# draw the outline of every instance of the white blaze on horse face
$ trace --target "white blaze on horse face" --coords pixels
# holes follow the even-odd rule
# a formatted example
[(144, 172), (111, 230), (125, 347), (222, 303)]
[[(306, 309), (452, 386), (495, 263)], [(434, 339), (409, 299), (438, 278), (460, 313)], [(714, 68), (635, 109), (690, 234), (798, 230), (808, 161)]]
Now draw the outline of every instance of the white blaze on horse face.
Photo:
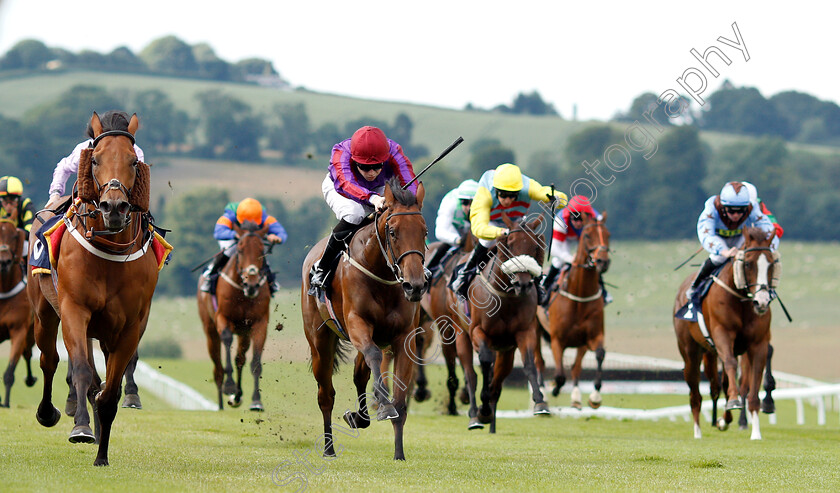
[(760, 288), (769, 286), (769, 269), (770, 263), (767, 259), (766, 255), (761, 254), (757, 260), (757, 278), (756, 283), (759, 287), (759, 291), (756, 292), (754, 300), (761, 309), (766, 309), (770, 302), (770, 292), (766, 289), (762, 289)]

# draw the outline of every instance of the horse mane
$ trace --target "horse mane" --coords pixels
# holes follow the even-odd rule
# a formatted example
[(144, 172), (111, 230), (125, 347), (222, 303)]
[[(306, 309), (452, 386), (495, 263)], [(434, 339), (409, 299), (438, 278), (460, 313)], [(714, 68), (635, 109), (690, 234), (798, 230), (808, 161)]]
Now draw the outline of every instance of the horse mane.
[(409, 190), (403, 190), (399, 180), (395, 177), (393, 177), (388, 180), (387, 184), (390, 188), (395, 200), (401, 204), (407, 206), (415, 205), (417, 202), (416, 196)]
[(240, 225), (240, 229), (244, 230), (250, 233), (253, 233), (259, 231), (260, 227), (260, 226), (252, 221), (248, 220), (246, 220)]
[(745, 240), (756, 243), (767, 241), (769, 235), (765, 231), (760, 228), (753, 227), (749, 227), (744, 230), (744, 234)]

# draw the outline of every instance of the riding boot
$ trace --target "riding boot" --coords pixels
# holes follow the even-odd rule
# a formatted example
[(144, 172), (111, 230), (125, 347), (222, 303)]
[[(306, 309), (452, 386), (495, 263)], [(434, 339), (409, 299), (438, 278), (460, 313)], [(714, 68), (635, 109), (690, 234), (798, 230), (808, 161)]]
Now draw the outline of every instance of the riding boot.
[(599, 275), (599, 284), (601, 288), (602, 292), (602, 296), (604, 300), (604, 304), (605, 306), (609, 304), (613, 301), (613, 298), (607, 290), (604, 283), (602, 275)]
[(705, 262), (701, 267), (699, 271), (691, 285), (686, 292), (686, 297), (691, 301), (693, 301), (694, 293), (696, 289), (705, 278), (709, 276), (716, 266), (712, 261), (711, 258), (707, 258)]
[(451, 289), (457, 293), (462, 297), (466, 298), (467, 292), (470, 284), (477, 272), (480, 265), (485, 264), (489, 256), (489, 249), (478, 243), (464, 266), (450, 284)]
[(267, 284), (268, 284), (271, 297), (279, 290), (279, 284), (276, 280), (276, 275), (271, 269), (269, 265), (266, 257), (265, 261), (264, 259), (263, 271), (266, 277)]
[(433, 255), (430, 258), (426, 266), (425, 266), (427, 270), (431, 272), (433, 277), (437, 277), (441, 269), (438, 268), (442, 266), (441, 260), (448, 252), (450, 248), (449, 244), (444, 243), (437, 248)]
[(560, 269), (556, 267), (552, 264), (547, 273), (541, 276), (541, 278), (537, 284), (538, 304), (547, 308), (548, 303), (550, 299), (550, 289), (558, 274)]
[(346, 245), (346, 241), (351, 237), (353, 233), (360, 226), (341, 220), (333, 229), (321, 258), (312, 267), (310, 274), (310, 287), (307, 294), (314, 296), (317, 292), (317, 289), (324, 289), (337, 261), (339, 256), (343, 251)]
[(210, 293), (212, 285), (215, 281), (221, 268), (226, 264), (229, 259), (229, 257), (222, 251), (214, 257), (213, 261), (208, 266), (205, 270), (202, 275), (204, 279), (200, 288), (201, 291)]

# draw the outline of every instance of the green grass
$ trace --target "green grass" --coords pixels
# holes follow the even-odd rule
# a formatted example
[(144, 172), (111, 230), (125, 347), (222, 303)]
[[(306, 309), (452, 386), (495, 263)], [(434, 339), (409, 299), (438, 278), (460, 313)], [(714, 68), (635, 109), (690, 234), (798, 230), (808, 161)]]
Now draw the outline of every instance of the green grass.
[[(0, 463), (15, 466), (4, 468), (3, 491), (79, 490), (184, 491), (206, 490), (239, 491), (292, 491), (305, 480), (313, 491), (341, 491), (399, 487), (417, 491), (473, 491), (479, 488), (506, 491), (594, 489), (608, 491), (669, 490), (836, 490), (840, 485), (836, 464), (840, 442), (835, 418), (827, 426), (816, 426), (812, 412), (803, 427), (793, 423), (793, 402), (779, 401), (779, 424), (770, 426), (762, 415), (763, 441), (754, 442), (738, 428), (722, 433), (703, 423), (704, 439), (693, 440), (691, 424), (682, 420), (657, 422), (556, 418), (499, 419), (497, 434), (466, 430), (467, 418), (440, 415), (443, 381), (440, 374), (432, 375), (433, 401), (412, 405), (405, 432), (406, 463), (394, 462), (392, 426), (376, 422), (356, 437), (337, 435), (336, 442), (342, 446), (336, 459), (324, 462), (315, 450), (320, 445), (321, 419), (315, 397), (315, 383), (305, 363), (279, 364), (265, 364), (263, 394), (267, 412), (256, 414), (240, 408), (214, 412), (191, 412), (149, 408), (139, 411), (119, 410), (111, 442), (109, 469), (93, 468), (95, 447), (67, 443), (71, 420), (64, 416), (55, 428), (42, 428), (33, 417), (35, 406), (28, 401), (0, 410), (0, 423), (6, 445), (0, 448)], [(202, 386), (209, 375), (209, 366), (203, 362), (157, 360), (149, 363), (197, 387), (208, 397), (214, 392)], [(337, 423), (344, 410), (354, 408), (350, 368), (344, 366), (336, 378), (337, 398), (332, 418)], [(652, 407), (675, 404), (675, 396), (605, 396), (605, 406), (619, 399), (635, 406), (642, 398)], [(500, 408), (520, 408), (528, 401), (524, 389), (504, 389)], [(274, 470), (276, 480), (292, 479), (281, 489), (271, 481)], [(313, 469), (308, 471), (296, 461), (305, 457)], [(550, 401), (552, 405), (565, 404), (568, 394)]]

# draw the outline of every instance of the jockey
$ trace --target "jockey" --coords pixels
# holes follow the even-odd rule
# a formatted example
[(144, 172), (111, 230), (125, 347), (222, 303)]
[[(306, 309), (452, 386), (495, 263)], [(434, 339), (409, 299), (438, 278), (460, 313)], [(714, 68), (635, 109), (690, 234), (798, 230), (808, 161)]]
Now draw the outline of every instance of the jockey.
[[(82, 150), (91, 147), (94, 141), (93, 130), (89, 123), (86, 133), (90, 138), (78, 144), (70, 154), (57, 163), (49, 190), (50, 197), (48, 204), (55, 204), (56, 200), (65, 194), (65, 184), (70, 175), (77, 173)], [(124, 120), (123, 127), (128, 126), (131, 117), (125, 112), (114, 110), (110, 110), (101, 115), (101, 120), (105, 121), (114, 120)], [(138, 161), (144, 162), (144, 153), (140, 147), (134, 144), (134, 150), (137, 156)]]
[[(415, 177), (412, 164), (404, 154), (399, 144), (387, 138), (381, 129), (371, 126), (363, 126), (354, 133), (352, 137), (336, 144), (333, 148), (328, 173), (322, 183), (322, 192), (327, 203), (339, 221), (333, 229), (321, 258), (313, 264), (310, 274), (310, 295), (315, 295), (318, 289), (323, 289), (349, 239), (371, 212), (381, 210), (385, 207), (384, 191), (388, 178), (397, 177), (403, 186)], [(416, 193), (417, 182), (408, 187), (412, 193)]]
[(742, 233), (745, 227), (757, 227), (769, 234), (774, 231), (773, 225), (767, 216), (751, 201), (748, 188), (740, 182), (730, 182), (725, 184), (720, 193), (707, 199), (704, 209), (697, 221), (697, 233), (703, 247), (709, 252), (710, 256), (701, 267), (686, 295), (691, 302), (695, 290), (699, 285), (716, 267), (721, 265), (734, 256), (744, 241)]
[[(0, 208), (0, 220), (14, 215), (16, 210), (17, 219), (16, 226), (24, 230), (28, 233), (30, 231), (34, 218), (34, 211), (30, 198), (22, 196), (23, 192), (23, 184), (19, 179), (13, 176), (4, 176), (0, 178)], [(23, 259), (25, 260), (28, 256), (28, 235), (25, 235), (23, 247)]]
[[(510, 233), (502, 221), (502, 212), (513, 220), (518, 220), (526, 215), (532, 200), (549, 203), (556, 200), (561, 208), (567, 204), (567, 197), (564, 193), (555, 191), (553, 197), (551, 188), (543, 186), (536, 181), (522, 174), (518, 166), (506, 163), (484, 173), (479, 180), (479, 186), (474, 198), (470, 213), (471, 232), (480, 240), (464, 266), (452, 280), (450, 284), (451, 289), (466, 298), (468, 287), (478, 268), (486, 263), (489, 259), (490, 248), (494, 245), (498, 237)], [(537, 285), (539, 302), (543, 302), (546, 294), (538, 281)]]
[[(238, 236), (233, 228), (234, 224), (239, 227), (248, 220), (260, 228), (268, 224), (268, 233), (265, 238), (273, 243), (284, 243), (287, 239), (287, 233), (281, 224), (272, 216), (266, 213), (258, 200), (251, 198), (246, 198), (237, 203), (233, 202), (227, 204), (221, 217), (217, 220), (214, 231), (214, 237), (218, 242), (221, 251), (213, 260), (203, 273), (204, 279), (200, 289), (205, 292), (209, 292), (221, 269), (236, 252)], [(264, 268), (272, 297), (279, 287), (274, 274), (270, 269), (266, 255), (264, 259)]]
[(447, 260), (459, 250), (463, 244), (466, 235), (471, 234), (469, 218), (471, 204), (479, 185), (475, 180), (470, 179), (464, 181), (456, 188), (447, 193), (441, 201), (436, 220), (435, 236), (443, 243), (433, 254), (426, 267), (433, 273), (433, 277), (437, 277), (442, 271)]
[(779, 225), (775, 216), (758, 196), (756, 187), (752, 184), (745, 181), (740, 182), (746, 187), (749, 193), (751, 202), (758, 204), (762, 213), (767, 216), (773, 225), (776, 232), (776, 234), (770, 246), (775, 250), (778, 246), (780, 238), (783, 236), (784, 232), (783, 228)]
[[(597, 210), (592, 207), (587, 197), (577, 194), (570, 199), (567, 206), (556, 214), (553, 224), (551, 256), (549, 271), (543, 279), (543, 286), (547, 291), (560, 273), (570, 269), (575, 257), (577, 248), (570, 248), (569, 240), (578, 241), (583, 227), (583, 213), (589, 214), (596, 219), (600, 220), (602, 216)], [(612, 297), (605, 289), (602, 278), (599, 278), (603, 294), (605, 305), (613, 301)]]

